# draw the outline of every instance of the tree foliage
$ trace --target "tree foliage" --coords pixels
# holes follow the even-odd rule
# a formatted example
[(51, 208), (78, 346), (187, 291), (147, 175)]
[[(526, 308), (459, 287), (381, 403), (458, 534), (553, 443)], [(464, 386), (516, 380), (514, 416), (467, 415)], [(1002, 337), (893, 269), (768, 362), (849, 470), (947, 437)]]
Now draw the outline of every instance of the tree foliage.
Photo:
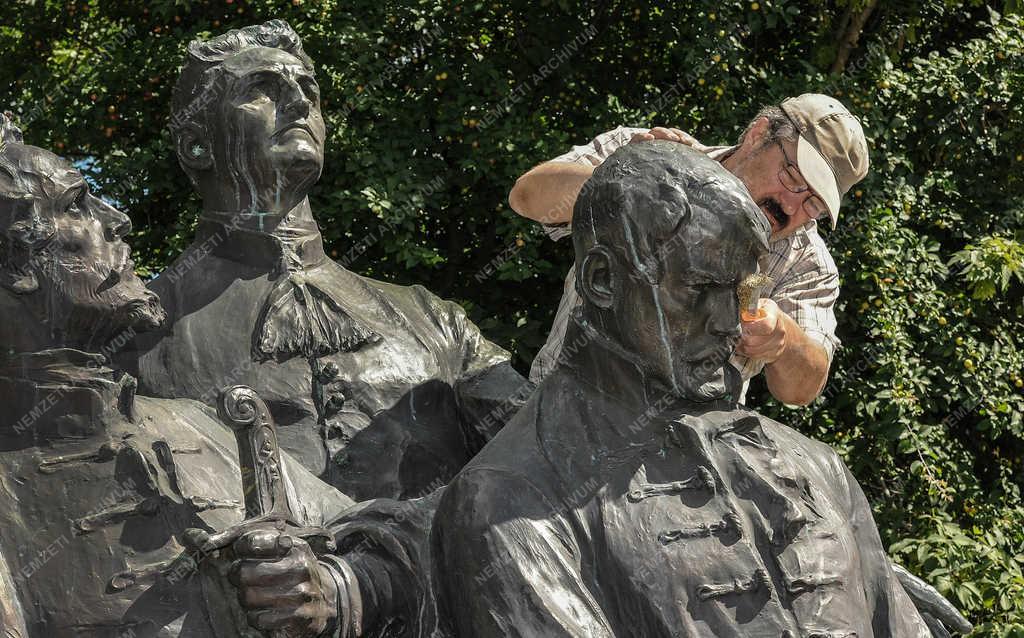
[(1024, 31), (1019, 2), (928, 0), (888, 3), (840, 0), (738, 2), (573, 0), (446, 2), (439, 0), (252, 0), (151, 0), (145, 3), (104, 0), (15, 0), (0, 19), (0, 106), (16, 111), (29, 141), (80, 161), (103, 196), (120, 204), (135, 220), (134, 243), (143, 275), (158, 272), (189, 240), (199, 204), (169, 148), (170, 93), (188, 41), (273, 17), (285, 18), (299, 31), (318, 68), (329, 132), (327, 165), (313, 200), (331, 255), (359, 272), (404, 283), (422, 283), (442, 296), (460, 300), (490, 337), (510, 349), (523, 368), (543, 342), (572, 256), (568, 246), (554, 243), (508, 209), (505, 198), (516, 177), (533, 165), (616, 125), (676, 125), (708, 144), (733, 141), (759, 106), (807, 91), (833, 93), (863, 118), (872, 151), (872, 174), (846, 198), (838, 230), (824, 234), (842, 273), (839, 335), (843, 341), (826, 394), (808, 409), (775, 405), (760, 385), (751, 396), (767, 412), (840, 449), (871, 499), (885, 540), (907, 567), (931, 581), (965, 609), (983, 636), (1024, 636), (1024, 395), (1022, 391), (1024, 164)]

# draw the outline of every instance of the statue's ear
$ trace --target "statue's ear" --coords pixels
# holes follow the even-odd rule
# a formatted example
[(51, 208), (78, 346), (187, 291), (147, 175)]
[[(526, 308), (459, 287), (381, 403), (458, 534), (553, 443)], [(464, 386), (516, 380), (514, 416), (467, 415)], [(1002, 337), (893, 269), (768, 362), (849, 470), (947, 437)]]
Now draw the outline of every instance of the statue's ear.
[(194, 171), (207, 170), (213, 166), (213, 155), (212, 144), (206, 132), (205, 127), (193, 122), (187, 122), (178, 127), (175, 133), (176, 145), (176, 152), (180, 162), (187, 170)]
[(11, 208), (0, 209), (0, 286), (16, 294), (26, 294), (36, 292), (41, 287), (35, 270), (47, 261), (44, 252), (56, 230), (54, 223), (40, 218), (24, 211), (19, 215)]
[(27, 268), (12, 268), (5, 265), (0, 265), (0, 286), (15, 294), (20, 295), (36, 292), (39, 288), (39, 282), (34, 272)]
[(38, 290), (40, 286), (37, 276), (31, 267), (29, 259), (24, 254), (29, 252), (8, 223), (0, 211), (0, 286), (9, 291), (19, 295), (32, 293)]
[(582, 297), (598, 308), (605, 309), (611, 308), (614, 302), (616, 276), (612, 269), (616, 265), (611, 252), (605, 246), (597, 245), (590, 249), (579, 266), (578, 279), (579, 291)]

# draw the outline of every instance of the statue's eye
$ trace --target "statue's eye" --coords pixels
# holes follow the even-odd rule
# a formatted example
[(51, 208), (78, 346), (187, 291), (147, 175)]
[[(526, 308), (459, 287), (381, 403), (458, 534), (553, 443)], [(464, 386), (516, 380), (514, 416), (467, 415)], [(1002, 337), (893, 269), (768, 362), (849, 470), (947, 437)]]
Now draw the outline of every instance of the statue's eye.
[(320, 90), (318, 85), (313, 79), (307, 79), (300, 82), (301, 89), (306, 97), (311, 103), (315, 104), (319, 103), (320, 95)]
[(265, 77), (256, 81), (251, 87), (251, 92), (255, 94), (261, 94), (273, 100), (277, 99), (279, 91), (277, 82), (270, 78)]
[(66, 212), (68, 216), (74, 219), (81, 219), (85, 214), (85, 198), (87, 194), (87, 189), (81, 188), (69, 203), (66, 209)]

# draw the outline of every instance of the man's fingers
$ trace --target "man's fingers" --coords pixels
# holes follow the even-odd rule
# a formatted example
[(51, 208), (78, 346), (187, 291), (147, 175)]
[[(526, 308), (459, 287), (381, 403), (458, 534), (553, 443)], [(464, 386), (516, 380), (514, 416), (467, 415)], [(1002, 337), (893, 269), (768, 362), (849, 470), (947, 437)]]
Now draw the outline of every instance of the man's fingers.
[(765, 337), (753, 336), (743, 338), (737, 348), (739, 353), (754, 359), (761, 359), (771, 361), (779, 357), (784, 349), (785, 345), (784, 340), (780, 340), (772, 336)]
[(697, 141), (693, 137), (688, 134), (677, 128), (669, 128), (669, 130), (675, 134), (679, 138), (678, 141), (687, 145), (692, 145)]
[(630, 143), (638, 142), (643, 141), (649, 141), (655, 139), (653, 135), (648, 132), (641, 132), (633, 135), (630, 140)]
[(267, 559), (280, 558), (286, 556), (295, 544), (295, 539), (288, 535), (275, 530), (255, 530), (243, 534), (233, 545), (234, 554), (240, 558), (260, 558)]
[(774, 322), (765, 318), (747, 322), (742, 322), (741, 327), (744, 338), (751, 336), (764, 336), (771, 335), (775, 330)]
[(678, 142), (682, 142), (683, 140), (680, 136), (671, 129), (663, 127), (656, 127), (651, 129), (649, 133), (658, 139), (664, 139)]

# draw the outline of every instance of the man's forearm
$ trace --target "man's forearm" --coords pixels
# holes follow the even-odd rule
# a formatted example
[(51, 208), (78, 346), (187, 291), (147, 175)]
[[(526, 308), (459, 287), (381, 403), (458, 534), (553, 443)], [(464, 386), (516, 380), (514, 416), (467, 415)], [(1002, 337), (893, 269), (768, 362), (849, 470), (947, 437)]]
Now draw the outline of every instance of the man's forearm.
[(829, 360), (824, 347), (809, 337), (795, 321), (784, 313), (781, 320), (786, 322), (786, 346), (781, 356), (773, 362), (766, 365), (765, 372), (769, 390), (777, 400), (793, 405), (807, 405), (819, 395), (826, 382), (829, 368)]
[(546, 162), (537, 166), (518, 178), (509, 195), (509, 204), (518, 214), (545, 224), (557, 224), (571, 221), (573, 207), (577, 197), (584, 184), (593, 173), (594, 167), (590, 165), (566, 162)]

